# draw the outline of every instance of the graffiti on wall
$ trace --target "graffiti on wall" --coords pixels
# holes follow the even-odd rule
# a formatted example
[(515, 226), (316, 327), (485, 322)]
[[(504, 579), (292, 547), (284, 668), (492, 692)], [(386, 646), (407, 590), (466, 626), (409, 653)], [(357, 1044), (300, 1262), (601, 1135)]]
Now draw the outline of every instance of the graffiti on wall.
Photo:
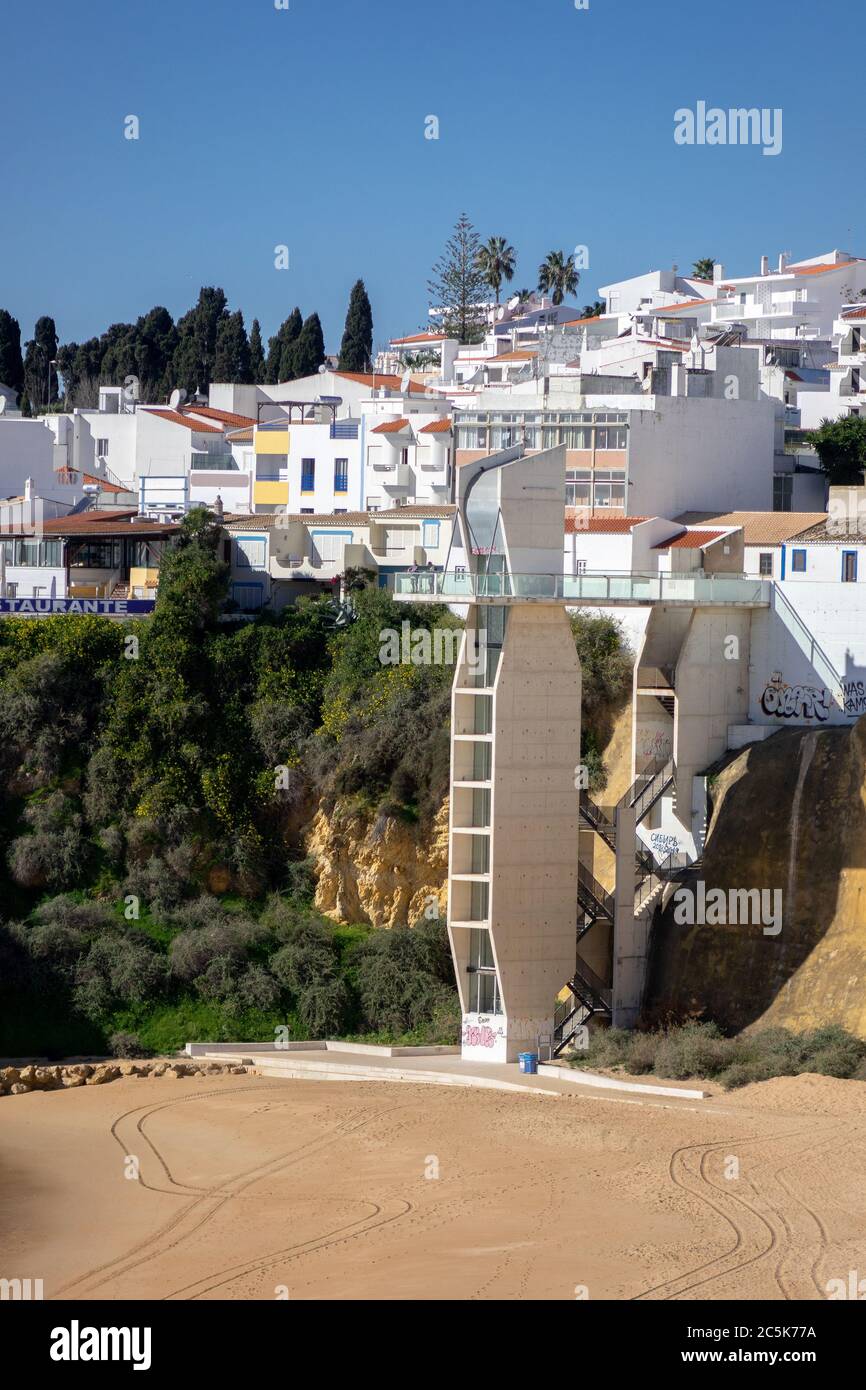
[(866, 681), (843, 681), (841, 688), (841, 700), (845, 715), (856, 716), (866, 713)]
[(640, 726), (637, 732), (637, 751), (639, 758), (647, 762), (666, 761), (672, 756), (672, 726)]
[(669, 855), (680, 853), (680, 842), (677, 836), (657, 831), (650, 836), (651, 849), (658, 860), (665, 860)]
[(774, 672), (766, 686), (760, 700), (761, 707), (766, 715), (784, 719), (814, 719), (822, 723), (828, 719), (832, 704), (832, 694), (825, 688), (819, 688), (801, 684), (791, 686), (785, 683), (780, 672)]

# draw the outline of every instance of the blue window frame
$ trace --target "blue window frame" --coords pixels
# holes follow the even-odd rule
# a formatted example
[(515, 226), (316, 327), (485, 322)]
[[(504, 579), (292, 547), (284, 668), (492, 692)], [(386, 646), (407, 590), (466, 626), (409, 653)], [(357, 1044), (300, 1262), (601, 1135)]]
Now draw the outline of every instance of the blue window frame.
[(346, 493), (348, 490), (348, 458), (336, 458), (334, 462), (334, 493)]
[(301, 477), (301, 492), (313, 492), (315, 489), (315, 458), (302, 458)]
[(805, 549), (793, 549), (791, 553), (791, 565), (792, 573), (805, 573), (807, 566), (806, 559), (807, 553)]
[(425, 548), (434, 548), (438, 547), (439, 541), (439, 528), (440, 524), (438, 520), (424, 520), (422, 524), (422, 546)]
[(842, 582), (857, 582), (858, 558), (857, 551), (843, 551), (842, 556), (842, 569), (841, 578)]

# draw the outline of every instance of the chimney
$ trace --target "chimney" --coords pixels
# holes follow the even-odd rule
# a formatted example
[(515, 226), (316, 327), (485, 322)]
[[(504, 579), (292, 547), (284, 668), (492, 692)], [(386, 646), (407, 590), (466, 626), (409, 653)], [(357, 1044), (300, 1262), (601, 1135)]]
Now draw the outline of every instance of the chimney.
[(783, 274), (787, 268), (788, 260), (788, 252), (782, 252), (779, 257), (778, 268), (778, 273)]
[(722, 263), (716, 262), (713, 267), (713, 283), (717, 285), (720, 284), (724, 277), (724, 266)]
[(761, 257), (761, 263), (760, 272), (761, 276), (767, 276), (769, 273), (769, 258), (765, 255)]
[(25, 501), (31, 501), (33, 496), (34, 483), (32, 478), (28, 477), (25, 481), (24, 486), (24, 491), (23, 496)]

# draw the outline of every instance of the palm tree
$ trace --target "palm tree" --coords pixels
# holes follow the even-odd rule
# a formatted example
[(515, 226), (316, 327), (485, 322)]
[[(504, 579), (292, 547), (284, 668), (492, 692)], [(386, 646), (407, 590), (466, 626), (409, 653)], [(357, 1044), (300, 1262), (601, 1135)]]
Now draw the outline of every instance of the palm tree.
[(477, 258), (478, 266), (490, 288), (494, 290), (497, 306), (500, 301), (500, 293), (503, 280), (510, 282), (514, 277), (516, 261), (515, 249), (508, 244), (504, 237), (494, 236), (479, 250)]
[(695, 261), (693, 265), (693, 278), (706, 281), (712, 281), (715, 262), (714, 258), (706, 257)]
[(584, 305), (581, 311), (581, 317), (586, 318), (603, 316), (606, 312), (606, 304), (602, 301), (597, 300), (590, 304)]
[(539, 279), (538, 288), (543, 293), (550, 292), (553, 304), (557, 306), (561, 305), (566, 295), (576, 293), (580, 277), (575, 265), (573, 256), (566, 257), (562, 251), (551, 251), (539, 268)]

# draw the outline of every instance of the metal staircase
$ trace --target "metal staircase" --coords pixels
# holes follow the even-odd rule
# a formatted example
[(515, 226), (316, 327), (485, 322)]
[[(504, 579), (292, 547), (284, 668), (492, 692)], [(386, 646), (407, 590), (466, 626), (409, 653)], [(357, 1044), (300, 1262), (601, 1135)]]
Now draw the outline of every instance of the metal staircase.
[[(598, 834), (612, 851), (616, 851), (616, 813), (621, 807), (633, 810), (637, 826), (646, 818), (663, 795), (676, 785), (676, 768), (672, 759), (658, 759), (641, 772), (614, 808), (613, 818), (585, 792), (580, 797), (580, 814), (585, 825)], [(597, 1015), (611, 1018), (612, 990), (577, 953), (576, 972), (567, 985), (569, 996), (556, 1007), (554, 1018), (552, 1055), (559, 1056), (590, 1018)], [(634, 846), (636, 874), (635, 915), (648, 917), (654, 912), (659, 898), (668, 884), (680, 881), (700, 866), (700, 860), (690, 862), (684, 853), (673, 853), (659, 862), (640, 836), (635, 833)], [(612, 929), (615, 915), (615, 898), (595, 878), (586, 865), (578, 863), (577, 945), (597, 922), (602, 921)]]
[(578, 956), (574, 975), (568, 983), (569, 997), (558, 1005), (554, 1013), (553, 1055), (558, 1056), (593, 1015), (600, 1014), (611, 1018), (612, 989)]

